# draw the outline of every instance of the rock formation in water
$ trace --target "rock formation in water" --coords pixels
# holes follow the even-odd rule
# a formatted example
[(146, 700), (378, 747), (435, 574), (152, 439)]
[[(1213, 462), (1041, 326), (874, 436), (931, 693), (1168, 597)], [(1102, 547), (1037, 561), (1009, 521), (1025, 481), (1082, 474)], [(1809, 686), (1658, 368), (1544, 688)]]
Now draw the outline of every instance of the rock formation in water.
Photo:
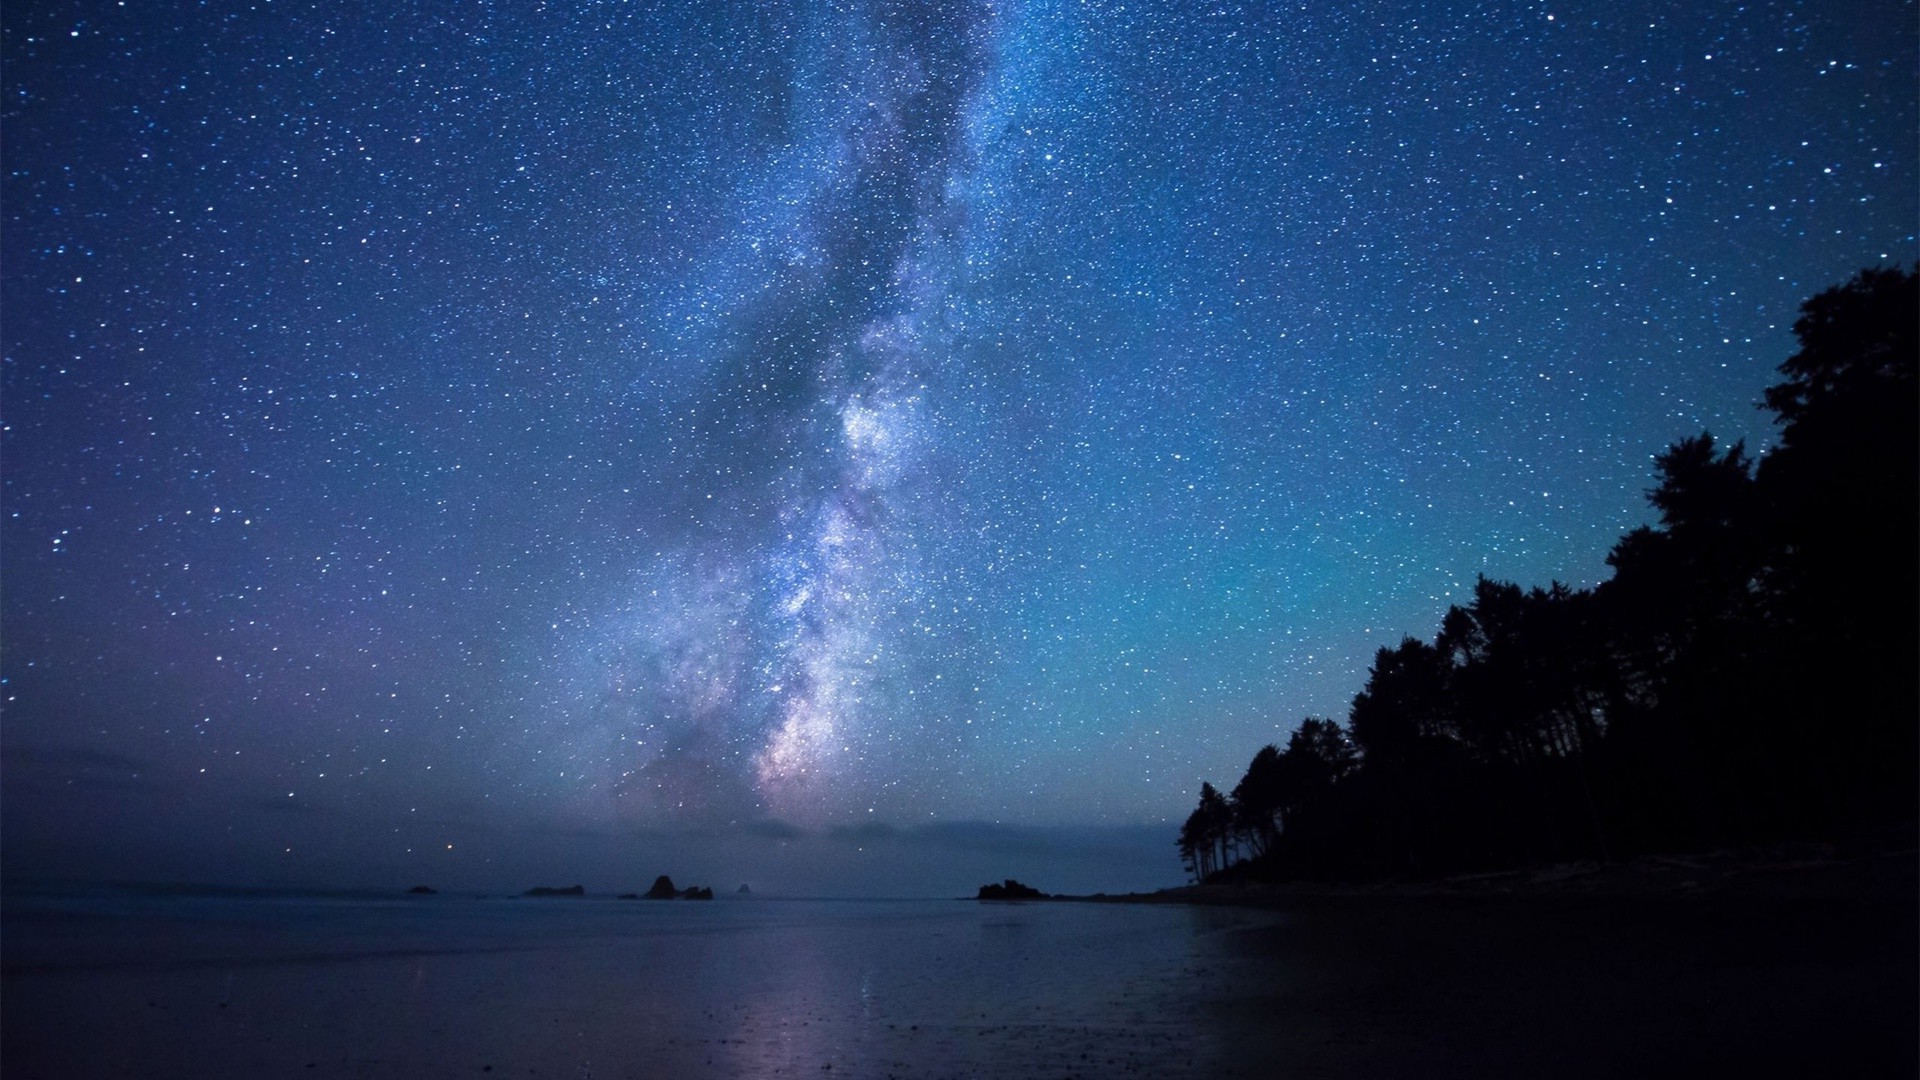
[(580, 897), (585, 895), (584, 887), (578, 884), (567, 887), (534, 887), (522, 895), (529, 897)]
[(409, 895), (433, 895), (438, 891), (425, 885), (416, 885), (407, 890)]
[(677, 889), (669, 876), (661, 874), (643, 897), (634, 897), (630, 893), (622, 898), (668, 899), (701, 899), (710, 900), (715, 897), (710, 887), (691, 887), (684, 890)]
[(988, 884), (980, 887), (976, 899), (983, 900), (1009, 900), (1045, 898), (1047, 894), (1011, 879), (1007, 879), (1001, 884)]

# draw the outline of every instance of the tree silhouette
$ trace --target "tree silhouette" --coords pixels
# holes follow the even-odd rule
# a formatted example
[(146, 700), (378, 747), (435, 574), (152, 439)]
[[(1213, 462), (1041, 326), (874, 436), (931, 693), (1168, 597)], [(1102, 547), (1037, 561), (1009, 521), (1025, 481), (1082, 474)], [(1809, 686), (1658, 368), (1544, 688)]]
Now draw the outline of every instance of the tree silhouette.
[(1847, 284), (1809, 300), (1794, 328), (1801, 349), (1779, 367), (1786, 380), (1766, 391), (1766, 404), (1781, 420), (1781, 447), (1763, 460), (1758, 477), (1771, 512), (1770, 533), (1776, 555), (1765, 583), (1780, 642), (1771, 659), (1771, 693), (1798, 715), (1847, 717), (1848, 738), (1806, 748), (1801, 791), (1838, 819), (1876, 819), (1914, 805), (1917, 700), (1912, 661), (1920, 649), (1915, 613), (1920, 543), (1920, 456), (1920, 401), (1916, 401), (1916, 313), (1920, 292), (1913, 272), (1866, 270)]
[(1234, 812), (1228, 801), (1211, 783), (1203, 782), (1197, 810), (1200, 819), (1201, 835), (1209, 849), (1210, 865), (1216, 868), (1224, 868), (1232, 863)]
[(1432, 643), (1411, 636), (1377, 653), (1345, 727), (1308, 718), (1281, 749), (1263, 746), (1228, 799), (1207, 783), (1179, 841), (1194, 876), (1281, 879), (1303, 875), (1427, 874), (1530, 862), (1889, 829), (1912, 835), (1920, 725), (1920, 404), (1916, 376), (1920, 289), (1910, 271), (1872, 270), (1807, 302), (1795, 330), (1801, 344), (1764, 400), (1783, 424), (1779, 445), (1755, 461), (1740, 442), (1723, 449), (1709, 432), (1679, 440), (1655, 457), (1655, 486), (1646, 493), (1657, 520), (1623, 535), (1606, 559), (1613, 575), (1594, 589), (1532, 588), (1480, 578), (1469, 600), (1446, 611)]
[(1243, 777), (1229, 795), (1236, 817), (1236, 825), (1247, 838), (1257, 859), (1272, 848), (1281, 831), (1281, 816), (1287, 801), (1287, 781), (1280, 751), (1270, 743), (1256, 753)]

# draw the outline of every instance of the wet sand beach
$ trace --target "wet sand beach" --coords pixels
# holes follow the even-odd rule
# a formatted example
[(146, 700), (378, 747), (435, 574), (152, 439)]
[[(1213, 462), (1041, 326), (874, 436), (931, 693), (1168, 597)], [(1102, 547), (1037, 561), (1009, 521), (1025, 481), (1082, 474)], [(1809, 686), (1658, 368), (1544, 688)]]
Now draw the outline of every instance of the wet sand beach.
[(1340, 1077), (1913, 1076), (1920, 1072), (1920, 947), (1911, 892), (1799, 893), (1789, 890), (1684, 895), (1358, 896), (1295, 899), (1280, 922), (1229, 934), (1241, 973), (1234, 998), (1218, 1002), (1220, 1021), (1234, 1031), (1242, 1074)]

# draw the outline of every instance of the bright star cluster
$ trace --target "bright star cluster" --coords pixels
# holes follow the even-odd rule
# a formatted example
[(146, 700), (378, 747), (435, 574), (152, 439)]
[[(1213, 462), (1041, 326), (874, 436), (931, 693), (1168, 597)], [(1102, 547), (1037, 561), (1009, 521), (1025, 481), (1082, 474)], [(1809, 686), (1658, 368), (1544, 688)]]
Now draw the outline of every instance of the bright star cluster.
[(361, 851), (442, 851), (448, 823), (539, 821), (563, 828), (826, 830), (880, 822), (1157, 823), (1309, 715), (1342, 716), (1376, 647), (1430, 630), (1478, 576), (1592, 584), (1618, 534), (1644, 520), (1651, 454), (1701, 428), (1762, 446), (1771, 434), (1753, 404), (1787, 352), (1797, 303), (1867, 265), (1916, 260), (1915, 10), (1912, 3), (1197, 3), (1167, 0), (468, 3), (221, 1), (188, 7), (90, 1), (16, 6), (4, 14), (3, 696), (9, 841), (116, 843), (112, 805), (253, 857), (312, 819)]

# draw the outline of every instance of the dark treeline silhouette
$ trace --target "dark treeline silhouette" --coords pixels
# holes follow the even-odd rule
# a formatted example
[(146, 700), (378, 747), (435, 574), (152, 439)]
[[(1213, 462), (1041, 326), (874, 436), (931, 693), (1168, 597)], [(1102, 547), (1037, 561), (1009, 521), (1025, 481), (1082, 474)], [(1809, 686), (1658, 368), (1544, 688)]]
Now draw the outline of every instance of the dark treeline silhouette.
[(1916, 810), (1920, 565), (1920, 398), (1915, 397), (1920, 290), (1911, 271), (1871, 269), (1807, 302), (1794, 328), (1800, 345), (1763, 401), (1781, 426), (1777, 446), (1758, 460), (1705, 434), (1675, 443), (1655, 459), (1658, 483), (1648, 494), (1659, 523), (1628, 532), (1607, 557), (1613, 576), (1592, 590), (1522, 587), (1481, 578), (1469, 602), (1448, 610), (1431, 642), (1410, 637), (1379, 652), (1345, 724), (1309, 718), (1282, 748), (1263, 747), (1228, 795), (1207, 783), (1177, 842), (1196, 879), (1426, 876), (1536, 863), (1797, 839), (1910, 833)]

